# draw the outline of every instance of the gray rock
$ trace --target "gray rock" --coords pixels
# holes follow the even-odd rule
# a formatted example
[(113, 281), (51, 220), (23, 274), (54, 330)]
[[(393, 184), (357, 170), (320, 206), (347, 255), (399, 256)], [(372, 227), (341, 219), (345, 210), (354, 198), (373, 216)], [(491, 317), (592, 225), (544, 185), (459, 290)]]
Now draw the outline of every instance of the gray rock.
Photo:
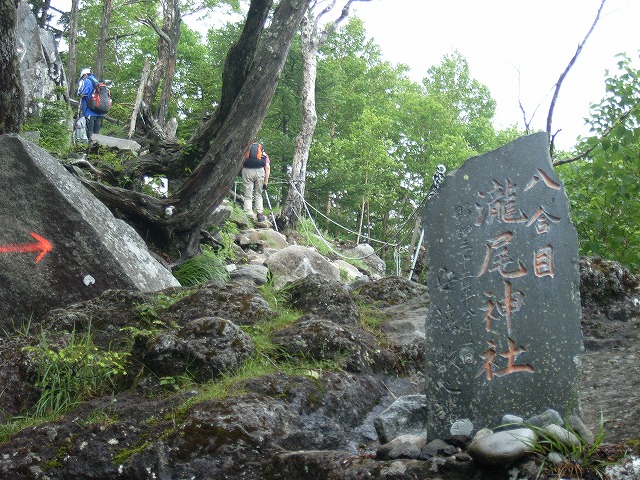
[(411, 434), (421, 436), (427, 436), (427, 401), (425, 395), (408, 395), (400, 397), (374, 420), (374, 425), (381, 443), (387, 443), (400, 435)]
[(360, 259), (369, 269), (369, 275), (374, 279), (378, 279), (384, 276), (386, 269), (386, 264), (375, 252), (374, 248), (368, 244), (359, 244), (354, 248), (346, 252), (348, 256)]
[(332, 279), (327, 279), (319, 274), (310, 274), (304, 278), (287, 286), (288, 305), (295, 309), (341, 324), (357, 325), (360, 317), (359, 309), (348, 288), (343, 284)]
[(483, 429), (478, 430), (474, 436), (473, 437), (472, 441), (474, 442), (479, 440), (485, 437), (487, 437), (493, 434), (494, 433), (491, 429), (485, 428), (481, 428)]
[(580, 445), (580, 440), (576, 435), (562, 427), (555, 424), (551, 424), (544, 427), (544, 431), (550, 435), (553, 439), (558, 441), (569, 447), (573, 446), (576, 447)]
[(206, 317), (191, 321), (175, 333), (165, 333), (148, 339), (144, 344), (139, 346), (143, 351), (135, 355), (142, 359), (145, 366), (158, 378), (167, 377), (178, 377), (182, 375), (188, 375), (199, 381), (208, 381), (216, 378), (223, 374), (234, 372), (255, 349), (250, 337), (230, 321), (217, 317)]
[(569, 420), (569, 424), (572, 430), (577, 433), (585, 444), (590, 446), (595, 443), (595, 436), (593, 432), (584, 424), (583, 419), (576, 415), (571, 415)]
[(39, 28), (28, 2), (18, 2), (17, 15), (16, 34), (20, 76), (25, 96), (25, 117), (37, 116), (40, 112), (42, 105), (42, 100), (56, 100), (55, 90), (58, 86), (67, 84), (67, 79), (64, 72), (63, 63), (57, 49), (57, 43), (52, 32)]
[(341, 259), (338, 259), (333, 262), (339, 269), (341, 278), (346, 283), (350, 284), (366, 275), (359, 271), (356, 267), (345, 261)]
[(486, 465), (508, 465), (517, 461), (528, 455), (531, 451), (533, 443), (537, 440), (537, 436), (533, 430), (526, 428), (521, 428), (512, 430), (498, 432), (474, 441), (469, 446), (467, 452), (476, 462)]
[(449, 456), (458, 453), (458, 450), (453, 446), (440, 439), (434, 439), (428, 443), (421, 453), (421, 459), (426, 459), (437, 456)]
[(412, 435), (408, 434), (399, 436), (387, 443), (379, 447), (376, 451), (376, 458), (380, 460), (393, 460), (401, 458), (412, 459), (416, 459), (421, 458), (423, 450), (426, 448), (427, 444), (426, 436)]
[(522, 417), (515, 415), (509, 414), (507, 414), (502, 417), (502, 422), (500, 422), (504, 425), (507, 425), (522, 424), (524, 420)]
[(267, 258), (265, 262), (270, 271), (274, 281), (274, 285), (278, 288), (284, 287), (288, 283), (294, 282), (313, 274), (318, 274), (329, 280), (340, 281), (339, 269), (324, 257), (313, 249), (296, 245), (292, 245), (285, 248)]
[(558, 425), (562, 425), (564, 424), (563, 420), (561, 416), (555, 409), (549, 409), (541, 414), (536, 415), (529, 418), (525, 420), (526, 424), (542, 428), (552, 424)]
[(181, 299), (162, 312), (158, 319), (170, 325), (173, 321), (179, 325), (184, 325), (197, 318), (213, 316), (227, 319), (238, 325), (249, 325), (272, 318), (276, 313), (270, 307), (268, 303), (262, 296), (254, 284), (245, 282), (241, 283), (232, 282), (225, 284), (212, 282), (198, 288), (189, 295)]
[(254, 229), (244, 230), (241, 234), (237, 235), (236, 240), (241, 247), (245, 248), (252, 247), (256, 250), (263, 250), (269, 248), (275, 248), (280, 250), (289, 246), (285, 236), (282, 234), (272, 229), (266, 228)]
[(556, 466), (560, 465), (566, 461), (566, 459), (564, 456), (557, 452), (550, 452), (547, 456), (548, 461), (552, 464)]
[(128, 150), (136, 154), (140, 153), (141, 146), (138, 142), (129, 139), (125, 139), (98, 134), (93, 134), (91, 138), (92, 138), (92, 142), (98, 143), (99, 145), (120, 150)]
[(257, 285), (263, 285), (267, 283), (268, 279), (268, 269), (263, 265), (247, 265), (238, 267), (229, 274), (232, 281), (242, 282), (246, 281), (251, 282)]
[(3, 233), (2, 244), (34, 245), (39, 236), (46, 247), (40, 252), (23, 253), (11, 252), (0, 254), (0, 282), (4, 287), (0, 293), (0, 322), (3, 326), (13, 318), (17, 321), (28, 318), (39, 321), (44, 313), (54, 308), (95, 297), (109, 289), (126, 289), (144, 291), (153, 291), (180, 285), (167, 269), (155, 260), (138, 234), (123, 221), (115, 219), (109, 210), (83, 187), (59, 162), (42, 149), (14, 135), (2, 135), (0, 139), (0, 183), (5, 186), (1, 191), (0, 221)]
[(390, 276), (367, 282), (355, 289), (359, 299), (375, 305), (380, 308), (395, 306), (399, 306), (408, 302), (417, 300), (422, 301), (424, 305), (428, 304), (428, 290), (426, 286), (411, 281), (403, 277), (395, 276)]
[(348, 372), (359, 373), (394, 373), (394, 369), (397, 359), (391, 351), (381, 346), (377, 338), (370, 333), (350, 325), (342, 325), (311, 315), (305, 315), (293, 325), (281, 329), (274, 333), (271, 341), (289, 356), (305, 360), (325, 361), (330, 360)]

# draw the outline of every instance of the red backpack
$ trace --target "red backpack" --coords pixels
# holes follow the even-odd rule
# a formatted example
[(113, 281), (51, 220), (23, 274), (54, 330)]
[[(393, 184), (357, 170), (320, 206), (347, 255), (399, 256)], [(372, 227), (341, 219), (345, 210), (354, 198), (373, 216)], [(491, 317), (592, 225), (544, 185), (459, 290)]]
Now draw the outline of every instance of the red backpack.
[(103, 114), (107, 114), (112, 104), (112, 100), (108, 86), (102, 82), (96, 82), (92, 79), (90, 80), (93, 82), (94, 88), (92, 93), (87, 100), (87, 106), (93, 111), (97, 113)]

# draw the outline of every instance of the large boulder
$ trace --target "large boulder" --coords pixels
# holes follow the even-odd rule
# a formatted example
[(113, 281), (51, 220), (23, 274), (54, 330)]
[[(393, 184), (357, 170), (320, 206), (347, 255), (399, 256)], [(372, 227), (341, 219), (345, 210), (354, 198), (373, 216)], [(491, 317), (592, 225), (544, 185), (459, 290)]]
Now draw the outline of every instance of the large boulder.
[(303, 317), (293, 325), (277, 331), (272, 338), (273, 343), (281, 349), (286, 355), (308, 361), (330, 361), (349, 372), (360, 373), (386, 373), (393, 374), (397, 363), (396, 356), (389, 350), (381, 346), (377, 338), (372, 334), (354, 326), (340, 325), (331, 321), (310, 315)]
[(25, 116), (30, 117), (38, 114), (42, 105), (42, 100), (55, 100), (55, 88), (61, 86), (66, 87), (67, 80), (64, 72), (62, 60), (57, 50), (57, 45), (53, 33), (38, 27), (29, 3), (22, 1), (18, 3), (16, 30), (20, 77), (25, 95)]
[(378, 279), (385, 275), (386, 267), (385, 263), (376, 253), (373, 247), (368, 244), (360, 244), (346, 252), (348, 256), (359, 259), (366, 266), (367, 272), (371, 278)]
[(327, 279), (338, 281), (340, 280), (340, 269), (312, 248), (295, 245), (291, 245), (269, 256), (265, 262), (270, 271), (276, 287), (279, 288), (291, 282), (302, 279), (311, 274), (318, 274)]
[(0, 207), (0, 282), (3, 286), (0, 296), (0, 327), (27, 320), (39, 321), (46, 312), (54, 308), (95, 297), (108, 289), (124, 289), (142, 291), (154, 291), (179, 284), (169, 271), (155, 260), (138, 234), (123, 221), (115, 219), (109, 210), (83, 187), (60, 163), (45, 151), (16, 135), (0, 135), (0, 181), (2, 185)]
[(360, 316), (358, 307), (348, 289), (338, 281), (329, 280), (318, 274), (312, 274), (288, 285), (287, 290), (288, 303), (292, 308), (330, 320), (337, 323), (355, 325), (358, 321)]
[(187, 374), (201, 382), (212, 380), (224, 374), (232, 374), (255, 349), (250, 337), (230, 321), (217, 317), (206, 317), (194, 320), (178, 330), (164, 333), (148, 338), (139, 337), (138, 344), (140, 351), (136, 356), (156, 377), (177, 377)]

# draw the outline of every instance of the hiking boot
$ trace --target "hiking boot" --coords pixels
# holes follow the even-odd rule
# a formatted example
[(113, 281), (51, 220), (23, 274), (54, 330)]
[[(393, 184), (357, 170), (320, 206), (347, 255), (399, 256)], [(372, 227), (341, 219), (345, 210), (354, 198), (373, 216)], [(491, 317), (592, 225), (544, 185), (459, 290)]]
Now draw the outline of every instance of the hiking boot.
[(261, 213), (258, 213), (257, 216), (257, 221), (260, 222), (264, 222), (266, 221), (266, 217)]

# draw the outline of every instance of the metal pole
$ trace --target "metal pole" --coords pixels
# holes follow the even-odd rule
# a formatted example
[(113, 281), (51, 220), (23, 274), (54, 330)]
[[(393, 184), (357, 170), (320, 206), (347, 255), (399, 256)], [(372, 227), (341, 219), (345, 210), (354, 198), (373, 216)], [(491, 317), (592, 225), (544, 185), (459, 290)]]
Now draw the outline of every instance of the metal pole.
[(414, 256), (410, 272), (409, 273), (408, 279), (411, 280), (417, 261), (423, 241), (424, 237), (424, 228), (421, 233), (417, 247), (414, 253)]
[(270, 212), (272, 219), (274, 228), (278, 233), (278, 229), (275, 217), (273, 213), (269, 196), (266, 189), (263, 191), (265, 195)]

